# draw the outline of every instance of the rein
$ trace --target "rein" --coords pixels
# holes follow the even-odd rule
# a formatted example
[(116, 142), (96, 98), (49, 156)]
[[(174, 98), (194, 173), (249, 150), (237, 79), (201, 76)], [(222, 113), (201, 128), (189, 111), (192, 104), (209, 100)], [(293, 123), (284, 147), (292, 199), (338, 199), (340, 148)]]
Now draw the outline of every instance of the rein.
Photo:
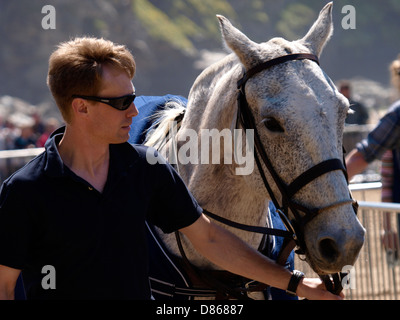
[[(276, 236), (284, 237), (284, 243), (277, 260), (280, 265), (284, 265), (291, 251), (297, 246), (296, 254), (305, 254), (307, 250), (304, 239), (304, 228), (311, 220), (324, 211), (347, 204), (352, 203), (355, 213), (357, 213), (357, 204), (352, 198), (339, 201), (320, 208), (308, 208), (294, 201), (293, 197), (298, 191), (317, 178), (327, 173), (338, 170), (342, 171), (348, 181), (347, 173), (344, 160), (336, 159), (329, 159), (314, 166), (303, 173), (288, 185), (284, 183), (276, 171), (267, 155), (258, 132), (254, 118), (246, 99), (245, 88), (247, 81), (260, 72), (277, 65), (290, 61), (307, 59), (319, 63), (318, 57), (311, 54), (290, 54), (269, 60), (254, 67), (247, 71), (237, 83), (238, 95), (237, 99), (238, 105), (237, 123), (241, 123), (244, 129), (253, 129), (255, 148), (254, 156), (259, 173), (277, 211), (287, 230), (282, 230), (264, 227), (244, 225), (219, 216), (206, 210), (202, 211), (209, 217), (231, 227), (246, 231)], [(243, 299), (245, 293), (251, 291), (248, 287), (236, 289), (228, 288), (218, 280), (207, 275), (208, 271), (202, 272), (191, 265), (184, 252), (179, 233), (175, 232), (178, 246), (187, 270), (191, 272), (195, 271), (198, 277), (213, 288), (220, 292), (225, 292), (229, 296)], [(342, 275), (338, 273), (333, 275), (319, 275), (324, 282), (327, 289), (334, 294), (339, 294), (342, 289), (341, 283)], [(273, 179), (281, 194), (282, 204), (279, 203), (266, 177), (263, 164)], [(256, 288), (260, 291), (268, 286), (262, 284)], [(289, 219), (289, 210), (294, 214), (294, 220)], [(302, 216), (298, 211), (304, 212)]]

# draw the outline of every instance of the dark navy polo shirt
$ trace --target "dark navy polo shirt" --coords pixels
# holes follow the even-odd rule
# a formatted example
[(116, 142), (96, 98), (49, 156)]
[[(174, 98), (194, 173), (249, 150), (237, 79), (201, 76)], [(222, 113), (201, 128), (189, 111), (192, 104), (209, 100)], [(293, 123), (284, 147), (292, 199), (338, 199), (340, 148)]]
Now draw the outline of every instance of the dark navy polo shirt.
[[(169, 164), (150, 164), (146, 158), (146, 147), (127, 143), (110, 146), (110, 161), (108, 177), (104, 190), (101, 194), (87, 182), (75, 174), (62, 162), (56, 147), (62, 137), (64, 127), (55, 132), (46, 144), (44, 153), (34, 159), (4, 182), (0, 192), (0, 264), (22, 270), (23, 277), (28, 299), (150, 299), (148, 275), (148, 256), (145, 235), (145, 219), (160, 227), (163, 231), (168, 233), (190, 225), (198, 219), (202, 210), (175, 171)], [(41, 282), (48, 273), (44, 267), (48, 265), (54, 267), (56, 288), (45, 289)]]

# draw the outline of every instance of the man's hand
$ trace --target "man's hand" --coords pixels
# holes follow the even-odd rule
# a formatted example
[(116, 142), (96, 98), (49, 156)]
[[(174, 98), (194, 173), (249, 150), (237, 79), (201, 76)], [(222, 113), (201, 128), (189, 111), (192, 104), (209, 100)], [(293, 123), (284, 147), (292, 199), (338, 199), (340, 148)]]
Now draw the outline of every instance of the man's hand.
[(298, 287), (297, 292), (298, 296), (306, 298), (310, 300), (340, 300), (344, 299), (344, 295), (342, 291), (339, 296), (331, 293), (327, 290), (322, 280), (318, 278), (303, 278), (300, 283)]

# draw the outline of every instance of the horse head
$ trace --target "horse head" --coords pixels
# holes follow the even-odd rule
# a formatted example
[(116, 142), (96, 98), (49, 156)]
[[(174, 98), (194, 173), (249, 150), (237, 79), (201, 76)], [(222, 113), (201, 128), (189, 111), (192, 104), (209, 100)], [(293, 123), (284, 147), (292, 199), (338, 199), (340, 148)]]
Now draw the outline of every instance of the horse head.
[[(275, 65), (264, 70), (260, 70), (247, 80), (244, 89), (245, 98), (253, 116), (255, 125), (263, 147), (271, 162), (272, 166), (284, 185), (289, 186), (298, 177), (319, 164), (328, 162), (332, 159), (343, 159), (342, 139), (345, 119), (349, 109), (349, 101), (340, 94), (333, 83), (316, 62), (309, 59), (289, 60)], [(316, 272), (320, 274), (340, 272), (345, 265), (353, 265), (363, 244), (365, 231), (357, 219), (351, 201), (346, 177), (339, 166), (326, 171), (301, 185), (292, 196), (290, 200), (304, 208), (324, 208), (310, 219), (306, 219), (304, 210), (299, 210), (300, 219), (305, 218), (308, 222), (302, 226), (303, 238), (307, 260)], [(332, 4), (328, 3), (321, 11), (318, 18), (305, 36), (298, 40), (290, 42), (281, 38), (274, 38), (264, 43), (255, 43), (230, 23), (228, 19), (218, 16), (223, 37), (227, 45), (239, 61), (237, 71), (233, 72), (235, 83), (246, 72), (267, 61), (290, 54), (306, 54), (318, 57), (331, 36), (333, 30), (332, 15)], [(267, 167), (264, 163), (260, 169), (255, 168), (252, 174), (243, 177), (258, 194), (267, 194), (259, 171), (265, 171), (265, 175), (275, 195), (283, 202), (282, 191), (276, 183)], [(290, 220), (298, 222), (299, 218), (290, 208), (288, 212)]]

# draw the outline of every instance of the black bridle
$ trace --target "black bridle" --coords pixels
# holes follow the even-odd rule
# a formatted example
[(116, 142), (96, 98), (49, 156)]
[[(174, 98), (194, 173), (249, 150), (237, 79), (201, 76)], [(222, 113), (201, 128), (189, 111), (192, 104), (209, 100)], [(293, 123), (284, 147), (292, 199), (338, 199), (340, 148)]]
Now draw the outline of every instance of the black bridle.
[[(278, 257), (278, 263), (284, 265), (291, 251), (297, 246), (296, 253), (305, 254), (307, 250), (304, 238), (304, 232), (305, 226), (319, 214), (329, 209), (351, 203), (353, 206), (355, 213), (357, 213), (357, 203), (352, 198), (349, 192), (349, 198), (333, 203), (321, 208), (309, 208), (293, 200), (295, 194), (308, 184), (317, 178), (327, 173), (338, 170), (342, 171), (347, 181), (348, 179), (344, 159), (329, 159), (314, 166), (303, 173), (288, 185), (280, 177), (274, 168), (266, 152), (261, 140), (253, 115), (246, 99), (245, 86), (248, 80), (260, 72), (280, 64), (290, 61), (307, 59), (315, 62), (319, 65), (318, 57), (312, 54), (299, 53), (301, 54), (291, 54), (272, 59), (258, 65), (248, 70), (244, 74), (242, 78), (237, 82), (238, 94), (237, 100), (238, 104), (238, 121), (244, 129), (250, 129), (254, 130), (254, 138), (255, 150), (254, 155), (257, 167), (263, 181), (265, 187), (287, 230), (288, 231), (264, 227), (244, 225), (224, 218), (205, 210), (204, 213), (211, 218), (231, 227), (251, 232), (284, 237), (284, 241), (282, 249)], [(342, 289), (341, 283), (342, 275), (340, 273), (332, 275), (320, 275), (328, 290), (336, 294), (340, 293)], [(279, 203), (266, 177), (264, 169), (262, 163), (271, 176), (281, 195), (281, 203)], [(185, 261), (187, 260), (181, 244), (177, 233), (178, 246)], [(292, 212), (294, 219), (290, 219), (289, 214), (289, 210)], [(299, 212), (303, 212), (302, 216)]]
[[(303, 173), (288, 185), (284, 183), (274, 168), (267, 154), (263, 145), (252, 113), (246, 99), (245, 90), (245, 86), (248, 80), (256, 74), (273, 66), (289, 61), (307, 59), (314, 61), (319, 64), (317, 56), (310, 54), (291, 54), (279, 57), (260, 64), (246, 72), (242, 78), (237, 82), (238, 92), (238, 118), (244, 129), (250, 129), (254, 130), (255, 156), (256, 163), (264, 184), (286, 227), (296, 235), (297, 241), (300, 248), (305, 252), (304, 233), (304, 226), (323, 211), (342, 204), (353, 203), (351, 198), (332, 204), (322, 208), (308, 208), (298, 203), (293, 200), (294, 195), (305, 186), (317, 178), (329, 172), (339, 170), (343, 172), (347, 181), (347, 172), (342, 159), (330, 159), (322, 162), (314, 166)], [(280, 191), (283, 204), (279, 204), (277, 198), (273, 192), (267, 180), (261, 163), (260, 158)], [(289, 209), (291, 210), (295, 218), (294, 220), (289, 220)], [(300, 215), (299, 211), (303, 212), (304, 216)]]
[[(284, 242), (284, 246), (278, 259), (281, 264), (285, 262), (288, 255), (296, 244), (299, 248), (298, 253), (305, 254), (307, 250), (304, 238), (304, 229), (306, 225), (319, 214), (326, 210), (346, 204), (352, 203), (356, 214), (357, 210), (356, 202), (351, 198), (336, 202), (321, 208), (309, 208), (294, 201), (293, 198), (296, 193), (308, 184), (317, 178), (327, 173), (338, 170), (342, 171), (347, 181), (348, 179), (344, 159), (329, 159), (318, 164), (309, 169), (296, 178), (288, 185), (284, 183), (274, 168), (267, 154), (263, 145), (252, 113), (246, 99), (245, 86), (248, 80), (258, 73), (272, 67), (289, 61), (306, 59), (314, 61), (319, 65), (318, 57), (312, 54), (299, 53), (301, 54), (291, 54), (272, 59), (258, 65), (247, 71), (237, 83), (238, 93), (238, 119), (244, 129), (254, 129), (254, 140), (256, 152), (254, 153), (256, 164), (265, 186), (279, 214), (289, 233), (291, 233), (291, 238), (286, 238)], [(327, 286), (332, 292), (339, 293), (342, 289), (339, 275), (332, 276), (333, 284), (329, 276), (321, 276)], [(262, 162), (271, 176), (281, 195), (281, 205), (278, 201), (265, 175)], [(289, 210), (293, 213), (294, 219), (289, 219)], [(299, 214), (303, 211), (304, 215)]]

